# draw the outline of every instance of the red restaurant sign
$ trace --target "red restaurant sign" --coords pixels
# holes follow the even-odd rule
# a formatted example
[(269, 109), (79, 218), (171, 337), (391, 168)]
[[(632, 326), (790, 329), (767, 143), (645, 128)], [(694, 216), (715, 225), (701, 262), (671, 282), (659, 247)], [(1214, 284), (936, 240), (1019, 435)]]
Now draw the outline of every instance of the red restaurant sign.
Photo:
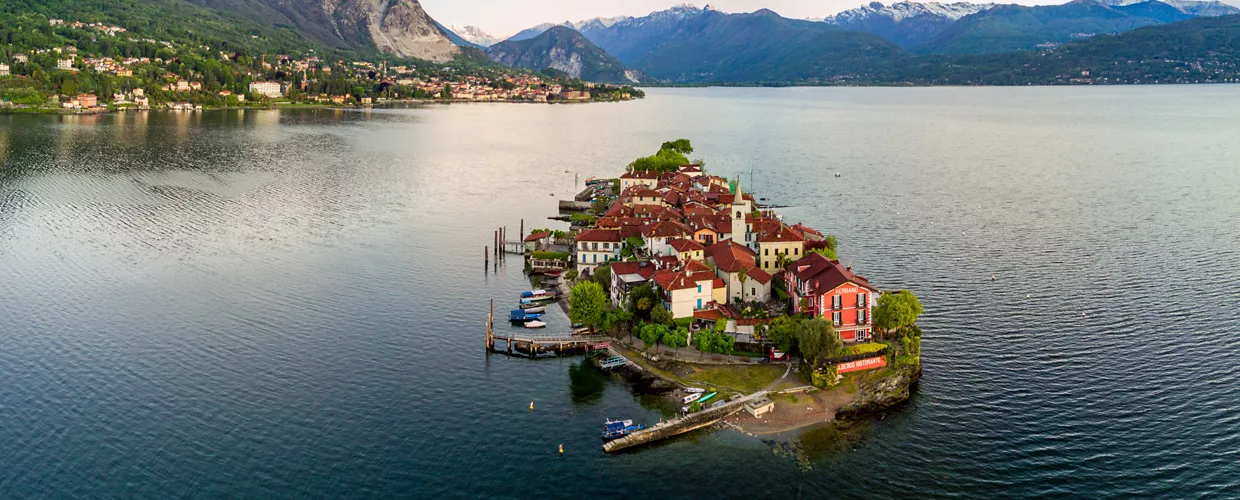
[(838, 364), (838, 373), (840, 374), (886, 367), (887, 365), (886, 357), (874, 357), (846, 363)]

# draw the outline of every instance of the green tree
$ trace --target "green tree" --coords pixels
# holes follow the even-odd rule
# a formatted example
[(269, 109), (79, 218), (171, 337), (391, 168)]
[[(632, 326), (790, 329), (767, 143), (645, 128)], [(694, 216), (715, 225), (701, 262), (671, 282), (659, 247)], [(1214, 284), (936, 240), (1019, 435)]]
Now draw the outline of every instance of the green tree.
[(873, 311), (873, 326), (886, 334), (892, 332), (899, 333), (913, 326), (919, 318), (923, 311), (922, 307), (917, 297), (908, 290), (884, 293), (879, 297), (877, 305)]
[(650, 316), (651, 321), (658, 324), (667, 325), (673, 324), (674, 318), (670, 312), (665, 308), (661, 302), (659, 302), (651, 309)]
[(775, 344), (780, 351), (787, 352), (792, 352), (797, 349), (797, 339), (801, 321), (795, 317), (791, 316), (781, 316), (771, 321), (768, 325), (764, 334), (764, 340)]
[(650, 320), (652, 310), (658, 302), (658, 297), (656, 292), (650, 283), (645, 283), (635, 288), (629, 293), (628, 298), (629, 311), (638, 319), (645, 320)]
[(680, 327), (667, 333), (663, 338), (663, 343), (672, 348), (684, 347), (688, 345), (688, 336), (689, 332), (686, 328)]
[(670, 150), (684, 155), (693, 154), (694, 149), (688, 139), (678, 139), (678, 140), (662, 143), (661, 150)]
[(797, 344), (803, 359), (811, 366), (816, 366), (821, 359), (834, 357), (839, 355), (843, 348), (842, 342), (830, 322), (820, 318), (802, 321), (798, 328), (797, 337)]
[(639, 337), (648, 348), (653, 345), (657, 352), (659, 345), (663, 342), (665, 337), (669, 336), (671, 332), (667, 326), (662, 324), (648, 323), (639, 328)]
[(598, 284), (605, 291), (610, 289), (611, 285), (611, 272), (609, 264), (604, 264), (595, 268), (591, 275), (591, 280)]
[(575, 324), (579, 324), (594, 328), (599, 327), (607, 308), (607, 299), (601, 287), (595, 282), (585, 281), (573, 286), (570, 297), (570, 320)]

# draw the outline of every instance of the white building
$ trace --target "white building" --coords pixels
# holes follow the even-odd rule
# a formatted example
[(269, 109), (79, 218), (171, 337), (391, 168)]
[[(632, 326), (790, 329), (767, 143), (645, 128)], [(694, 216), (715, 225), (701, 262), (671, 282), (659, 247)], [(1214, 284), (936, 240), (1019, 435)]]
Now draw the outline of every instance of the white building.
[(73, 70), (74, 59), (58, 59), (57, 64), (57, 69), (62, 70)]
[(0, 64), (0, 76), (9, 76), (10, 74), (10, 66), (6, 64)]
[(584, 231), (576, 236), (576, 265), (579, 272), (591, 272), (600, 265), (613, 261), (619, 260), (622, 246), (622, 240), (617, 229), (592, 229)]
[(281, 85), (279, 82), (268, 82), (265, 81), (261, 82), (250, 82), (249, 89), (251, 93), (258, 94), (270, 98), (278, 98), (283, 96)]

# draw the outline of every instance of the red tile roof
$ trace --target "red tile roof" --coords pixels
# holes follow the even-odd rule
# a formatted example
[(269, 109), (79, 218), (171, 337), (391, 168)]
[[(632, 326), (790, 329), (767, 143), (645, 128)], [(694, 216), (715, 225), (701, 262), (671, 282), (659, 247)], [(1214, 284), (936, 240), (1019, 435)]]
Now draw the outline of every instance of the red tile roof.
[(550, 236), (552, 234), (549, 232), (543, 231), (539, 232), (533, 233), (525, 238), (523, 242), (535, 242), (542, 239)]
[(692, 230), (682, 223), (670, 221), (661, 221), (647, 225), (643, 229), (643, 234), (647, 237), (655, 237), (670, 238), (683, 237), (693, 234)]
[(804, 242), (803, 235), (792, 230), (785, 226), (780, 225), (779, 227), (765, 233), (759, 238), (759, 242), (763, 243), (786, 242)]
[(673, 239), (668, 242), (669, 245), (678, 252), (704, 251), (705, 247), (698, 242), (688, 239)]
[(735, 273), (743, 270), (747, 272), (752, 269), (756, 269), (756, 255), (752, 250), (729, 239), (712, 245), (706, 249), (706, 256), (712, 260), (717, 268), (728, 273)]
[(621, 238), (618, 230), (610, 229), (591, 229), (582, 232), (576, 236), (575, 240), (579, 242), (583, 241), (596, 242), (620, 242)]
[(762, 270), (761, 268), (756, 267), (746, 272), (748, 278), (754, 280), (760, 283), (765, 285), (770, 283), (772, 276), (768, 273)]
[(865, 278), (855, 274), (849, 269), (843, 266), (837, 261), (830, 260), (818, 253), (811, 253), (788, 266), (794, 279), (807, 283), (808, 293), (815, 296), (825, 294), (847, 283), (851, 283), (875, 292), (879, 292), (877, 288), (869, 284)]
[(621, 179), (659, 179), (659, 173), (654, 171), (631, 171), (625, 173), (620, 176)]
[(713, 277), (713, 270), (707, 265), (699, 261), (691, 260), (686, 263), (682, 268), (683, 271), (688, 272), (703, 272), (710, 273)]
[(611, 273), (614, 275), (622, 275), (637, 274), (648, 280), (652, 278), (656, 272), (655, 267), (652, 263), (648, 262), (634, 261), (628, 261), (624, 262), (613, 262), (611, 265)]

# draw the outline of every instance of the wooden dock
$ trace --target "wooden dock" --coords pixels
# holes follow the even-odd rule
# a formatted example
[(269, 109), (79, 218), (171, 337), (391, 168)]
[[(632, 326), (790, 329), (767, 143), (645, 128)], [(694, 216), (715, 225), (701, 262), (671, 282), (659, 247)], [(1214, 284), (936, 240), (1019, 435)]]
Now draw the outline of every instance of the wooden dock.
[(526, 331), (497, 332), (494, 327), (494, 303), (492, 299), (491, 306), (485, 327), (485, 344), (487, 351), (504, 352), (510, 354), (519, 354), (534, 357), (540, 354), (553, 354), (562, 355), (608, 349), (608, 337), (597, 335), (534, 335)]
[(605, 453), (612, 453), (650, 443), (703, 428), (714, 424), (726, 417), (743, 409), (746, 402), (767, 396), (768, 392), (760, 392), (732, 400), (722, 405), (705, 409), (697, 413), (690, 414), (643, 430), (634, 432), (622, 438), (607, 442), (603, 446)]

